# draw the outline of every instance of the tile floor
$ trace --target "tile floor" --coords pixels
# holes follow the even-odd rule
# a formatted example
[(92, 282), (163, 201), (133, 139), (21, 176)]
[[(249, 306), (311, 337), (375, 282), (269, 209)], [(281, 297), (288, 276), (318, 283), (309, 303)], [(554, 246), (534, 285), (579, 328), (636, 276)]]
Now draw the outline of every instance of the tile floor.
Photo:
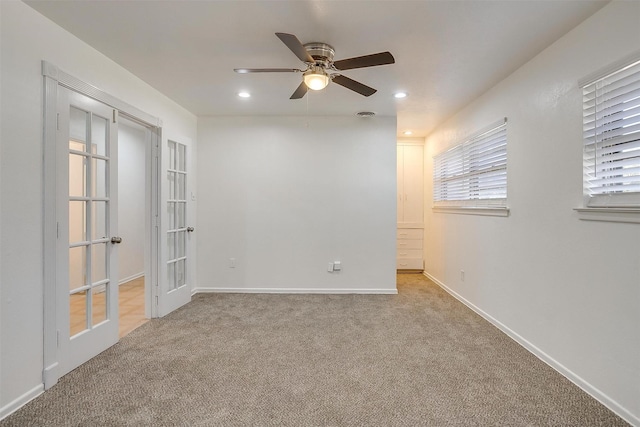
[[(119, 288), (119, 337), (121, 338), (146, 322), (144, 311), (144, 276), (122, 284)], [(86, 292), (73, 294), (70, 298), (70, 324), (72, 336), (80, 332), (86, 328)], [(99, 292), (93, 294), (92, 309), (92, 325), (96, 325), (105, 320), (106, 306), (105, 292)]]

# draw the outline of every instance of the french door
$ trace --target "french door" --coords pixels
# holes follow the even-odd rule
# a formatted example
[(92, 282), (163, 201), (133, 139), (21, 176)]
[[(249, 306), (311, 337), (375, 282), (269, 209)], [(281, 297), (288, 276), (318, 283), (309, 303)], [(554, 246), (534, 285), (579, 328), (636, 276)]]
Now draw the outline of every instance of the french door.
[(57, 101), (58, 127), (56, 139), (57, 184), (56, 211), (58, 228), (57, 237), (56, 316), (60, 377), (114, 344), (118, 341), (118, 292), (117, 247), (121, 240), (117, 233), (117, 112), (113, 108), (58, 85)]
[(122, 241), (118, 233), (117, 203), (118, 115), (123, 116), (147, 128), (146, 193), (146, 240), (145, 271), (148, 316), (161, 317), (191, 300), (190, 272), (193, 268), (189, 254), (194, 229), (187, 222), (194, 215), (188, 211), (188, 202), (196, 197), (188, 192), (191, 140), (181, 139), (176, 142), (163, 138), (160, 120), (66, 73), (50, 63), (42, 61), (44, 81), (44, 198), (46, 208), (44, 214), (45, 276), (43, 378), (47, 389), (55, 384), (59, 378), (114, 344), (118, 342), (118, 243)]
[(188, 145), (168, 139), (167, 144), (168, 154), (167, 177), (168, 195), (166, 205), (166, 235), (167, 239), (166, 250), (166, 280), (159, 297), (159, 316), (164, 316), (179, 307), (191, 301), (191, 291), (188, 281), (189, 261), (189, 245), (194, 228), (188, 225), (188, 186), (187, 188), (189, 163), (188, 150)]

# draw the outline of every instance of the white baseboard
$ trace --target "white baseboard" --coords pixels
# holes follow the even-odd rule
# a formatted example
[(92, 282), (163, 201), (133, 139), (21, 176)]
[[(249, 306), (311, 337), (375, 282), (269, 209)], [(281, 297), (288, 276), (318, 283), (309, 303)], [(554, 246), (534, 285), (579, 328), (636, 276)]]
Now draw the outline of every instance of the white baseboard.
[(614, 400), (560, 363), (520, 335), (469, 301), (424, 270), (424, 275), (439, 286), (444, 290), (476, 313), (495, 326), (534, 355), (572, 382), (627, 422), (636, 427), (640, 427), (640, 418), (636, 416), (623, 407)]
[(397, 289), (375, 289), (333, 288), (326, 289), (314, 288), (242, 288), (220, 287), (197, 287), (192, 290), (192, 295), (199, 293), (257, 293), (280, 294), (378, 294), (393, 295), (397, 294)]
[(144, 270), (143, 272), (137, 273), (128, 277), (120, 279), (118, 283), (120, 285), (139, 278), (144, 276), (145, 274)]
[(55, 362), (44, 369), (43, 374), (44, 389), (47, 390), (57, 383), (59, 376), (58, 371), (59, 363)]
[(0, 409), (0, 420), (4, 419), (38, 396), (44, 392), (44, 384), (40, 384), (33, 388)]

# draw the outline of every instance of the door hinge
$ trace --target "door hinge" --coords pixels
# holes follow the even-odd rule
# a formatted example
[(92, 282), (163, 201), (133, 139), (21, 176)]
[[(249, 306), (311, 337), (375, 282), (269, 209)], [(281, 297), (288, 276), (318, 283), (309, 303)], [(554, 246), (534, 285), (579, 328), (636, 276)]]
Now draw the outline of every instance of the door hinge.
[(60, 332), (58, 329), (56, 332), (56, 347), (59, 347), (60, 345)]
[(60, 130), (59, 123), (59, 119), (60, 115), (58, 112), (56, 115), (56, 130)]
[(117, 110), (114, 109), (112, 110), (113, 114), (113, 122), (115, 125), (117, 118)]

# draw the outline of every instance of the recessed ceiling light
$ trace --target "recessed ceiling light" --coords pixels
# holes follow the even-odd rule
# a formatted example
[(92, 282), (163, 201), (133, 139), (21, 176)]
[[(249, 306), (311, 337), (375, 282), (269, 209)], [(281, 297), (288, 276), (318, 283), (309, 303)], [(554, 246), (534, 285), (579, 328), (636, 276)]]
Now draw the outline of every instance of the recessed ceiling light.
[(243, 91), (244, 92), (239, 92), (238, 95), (239, 97), (244, 98), (249, 98), (251, 96), (250, 93)]
[(396, 92), (394, 95), (394, 97), (399, 99), (407, 97), (407, 93), (405, 92)]
[(413, 133), (412, 131), (406, 130), (408, 131), (404, 131), (403, 134), (406, 135), (412, 135)]

